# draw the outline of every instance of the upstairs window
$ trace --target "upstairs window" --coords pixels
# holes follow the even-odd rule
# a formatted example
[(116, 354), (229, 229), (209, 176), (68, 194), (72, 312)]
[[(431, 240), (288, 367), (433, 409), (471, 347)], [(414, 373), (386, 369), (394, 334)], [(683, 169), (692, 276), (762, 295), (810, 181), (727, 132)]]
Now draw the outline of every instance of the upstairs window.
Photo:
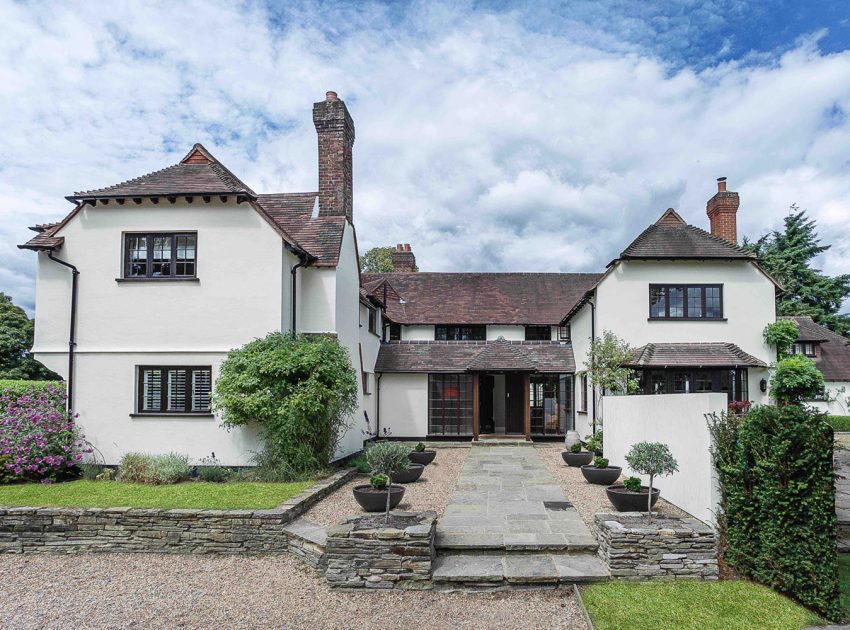
[(797, 342), (792, 345), (792, 354), (799, 355), (803, 355), (809, 357), (815, 357), (816, 355), (815, 344), (812, 342)]
[(482, 341), (486, 340), (486, 326), (482, 325), (439, 325), (435, 327), (435, 340), (440, 341)]
[(124, 267), (124, 277), (156, 279), (173, 278), (196, 278), (196, 255), (197, 233), (132, 233), (125, 234), (124, 251), (125, 262)]
[(368, 308), (368, 328), (371, 333), (377, 334), (377, 311), (373, 308)]
[(649, 289), (649, 319), (681, 319), (686, 320), (723, 319), (722, 285), (666, 285), (650, 284)]
[(389, 341), (401, 341), (401, 324), (389, 324)]
[(172, 366), (139, 366), (137, 377), (138, 402), (137, 412), (141, 414), (210, 414), (211, 377), (211, 368), (207, 366), (196, 367)]
[(530, 341), (547, 341), (551, 340), (551, 327), (547, 326), (525, 326), (525, 340)]
[(561, 341), (571, 341), (571, 329), (570, 324), (566, 324), (558, 327), (558, 339)]

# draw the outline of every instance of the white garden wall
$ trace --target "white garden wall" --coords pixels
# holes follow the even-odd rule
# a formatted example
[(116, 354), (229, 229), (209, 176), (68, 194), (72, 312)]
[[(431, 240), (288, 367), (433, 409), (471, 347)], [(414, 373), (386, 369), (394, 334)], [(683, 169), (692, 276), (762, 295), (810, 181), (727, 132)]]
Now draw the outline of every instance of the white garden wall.
[[(605, 396), (603, 404), (605, 410), (604, 431), (604, 453), (612, 466), (622, 466), (626, 477), (635, 473), (628, 468), (625, 457), (633, 444), (643, 441), (666, 443), (679, 464), (679, 473), (655, 479), (655, 485), (660, 488), (662, 497), (706, 523), (714, 524), (716, 507), (719, 501), (719, 491), (710, 455), (710, 438), (705, 414), (724, 412), (727, 406), (727, 395), (719, 393), (700, 394), (688, 394), (621, 396)], [(649, 478), (642, 476), (646, 484)]]

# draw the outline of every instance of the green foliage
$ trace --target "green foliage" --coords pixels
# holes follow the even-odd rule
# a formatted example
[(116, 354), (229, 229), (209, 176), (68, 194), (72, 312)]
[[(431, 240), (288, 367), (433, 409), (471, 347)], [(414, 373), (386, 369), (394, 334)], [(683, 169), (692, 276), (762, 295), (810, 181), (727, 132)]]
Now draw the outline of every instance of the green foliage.
[(599, 429), (591, 436), (587, 439), (586, 446), (587, 450), (595, 453), (599, 455), (603, 455), (603, 430)]
[(128, 483), (136, 483), (156, 485), (162, 485), (173, 484), (188, 480), (190, 472), (187, 456), (175, 453), (171, 453), (160, 455), (151, 455), (143, 453), (127, 453), (122, 457), (119, 467), (121, 481)]
[(9, 379), (0, 379), (0, 391), (15, 396), (45, 392), (49, 392), (53, 388), (64, 388), (64, 382), (57, 380), (31, 380)]
[(387, 475), (383, 474), (377, 474), (370, 477), (370, 484), (374, 489), (379, 490), (386, 490), (389, 483), (389, 479)]
[(823, 375), (817, 368), (812, 360), (802, 355), (795, 355), (780, 359), (771, 377), (771, 387), (770, 396), (780, 403), (794, 403), (815, 397), (822, 391), (824, 384)]
[(602, 336), (591, 340), (591, 347), (584, 364), (592, 384), (600, 388), (603, 392), (615, 394), (625, 394), (634, 392), (638, 385), (635, 371), (629, 368), (624, 368), (623, 364), (629, 362), (633, 356), (633, 351), (629, 344), (616, 336), (613, 332), (606, 330)]
[(366, 459), (365, 455), (360, 455), (349, 460), (349, 464), (356, 469), (358, 473), (363, 474), (367, 474), (371, 472), (371, 469)]
[(410, 451), (408, 447), (398, 442), (391, 442), (387, 441), (372, 444), (366, 451), (366, 458), (372, 472), (376, 474), (381, 474), (391, 477), (395, 474), (407, 470), (410, 462), (409, 455)]
[(805, 211), (801, 211), (796, 205), (792, 205), (789, 214), (785, 217), (783, 231), (773, 231), (753, 243), (745, 242), (744, 247), (758, 254), (762, 265), (782, 286), (784, 290), (777, 298), (777, 315), (810, 315), (817, 322), (844, 336), (850, 332), (850, 316), (839, 313), (845, 299), (850, 295), (850, 273), (831, 278), (812, 266), (814, 259), (829, 250), (831, 246), (822, 244), (816, 230), (816, 222), (808, 218)]
[(30, 351), (33, 343), (34, 327), (34, 322), (28, 317), (23, 309), (13, 304), (11, 298), (0, 291), (0, 379), (59, 380), (57, 375), (32, 358)]
[(577, 454), (581, 452), (582, 448), (582, 446), (580, 442), (575, 442), (577, 443), (572, 444), (570, 448), (570, 452)]
[(597, 468), (607, 468), (609, 464), (609, 460), (606, 458), (600, 456), (596, 456), (593, 461), (593, 465)]
[(757, 406), (741, 417), (731, 414), (712, 415), (708, 420), (712, 439), (712, 458), (719, 475), (721, 495), (720, 534), (723, 559), (742, 574), (794, 598), (833, 621), (843, 617), (838, 601), (835, 498), (833, 462), (833, 433), (823, 414), (801, 405)]
[(782, 319), (766, 325), (763, 331), (763, 338), (767, 344), (776, 348), (777, 356), (777, 360), (787, 355), (792, 345), (799, 337), (799, 330), (797, 325), (794, 321)]
[(642, 487), (642, 483), (639, 477), (629, 476), (623, 483), (624, 487), (628, 490), (632, 492), (640, 492)]
[(418, 443), (417, 443), (414, 450), (417, 452), (423, 452), (426, 450), (426, 446), (424, 443), (420, 442)]
[(838, 557), (840, 584), (840, 593), (841, 591), (840, 602), (841, 606), (845, 613), (845, 618), (850, 617), (850, 554), (840, 554)]
[(259, 474), (278, 479), (292, 479), (309, 477), (326, 468), (334, 454), (340, 439), (351, 424), (351, 415), (356, 408), (357, 392), (356, 373), (352, 367), (347, 351), (332, 337), (321, 335), (294, 335), (275, 332), (231, 352), (222, 364), (213, 397), (214, 408), (222, 413), (223, 426), (230, 428), (259, 422), (264, 450), (257, 454), (257, 464), (267, 471)]
[(228, 481), (232, 476), (233, 474), (231, 470), (225, 467), (218, 465), (205, 465), (197, 468), (198, 477), (201, 481), (213, 483), (220, 483)]
[(89, 463), (83, 463), (79, 465), (82, 478), (89, 481), (94, 481), (104, 471), (104, 466), (99, 464)]
[(833, 429), (834, 431), (841, 432), (846, 432), (850, 431), (850, 416), (828, 416), (827, 421)]
[(640, 474), (649, 475), (647, 516), (648, 521), (652, 521), (651, 499), (655, 476), (659, 475), (666, 476), (678, 471), (678, 463), (671, 453), (668, 446), (662, 443), (642, 441), (633, 445), (625, 458), (631, 469)]
[(24, 475), (19, 475), (14, 472), (14, 467), (9, 465), (14, 463), (13, 457), (10, 455), (0, 455), (0, 485), (22, 482), (26, 479)]

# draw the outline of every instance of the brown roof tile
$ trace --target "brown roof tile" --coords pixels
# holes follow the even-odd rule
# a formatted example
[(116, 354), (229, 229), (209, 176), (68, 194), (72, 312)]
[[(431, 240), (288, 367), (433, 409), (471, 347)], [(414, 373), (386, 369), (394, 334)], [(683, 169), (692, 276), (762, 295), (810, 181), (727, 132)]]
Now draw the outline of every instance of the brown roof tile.
[(257, 202), (275, 222), (296, 239), (298, 244), (317, 258), (316, 266), (337, 266), (346, 220), (345, 216), (322, 216), (312, 217), (318, 193), (294, 193), (259, 195)]
[(818, 324), (810, 316), (788, 316), (781, 319), (789, 319), (796, 322), (800, 333), (799, 340), (820, 342), (820, 355), (814, 359), (816, 365), (827, 381), (850, 381), (850, 340)]
[(656, 367), (660, 368), (669, 367), (767, 367), (766, 363), (742, 350), (736, 344), (720, 342), (699, 342), (695, 343), (651, 343), (635, 350), (634, 359), (626, 365), (630, 367)]
[(558, 342), (508, 341), (507, 340), (486, 341), (449, 342), (441, 341), (403, 341), (383, 343), (379, 351), (375, 372), (419, 372), (518, 371), (560, 373), (571, 373), (575, 371), (575, 364), (571, 345)]
[(401, 299), (388, 300), (387, 316), (392, 322), (403, 324), (493, 324), (516, 325), (557, 325), (572, 307), (599, 278), (602, 274), (580, 273), (441, 273), (416, 272), (412, 273), (366, 274), (361, 276), (364, 287), (380, 287), (379, 279), (386, 279)]

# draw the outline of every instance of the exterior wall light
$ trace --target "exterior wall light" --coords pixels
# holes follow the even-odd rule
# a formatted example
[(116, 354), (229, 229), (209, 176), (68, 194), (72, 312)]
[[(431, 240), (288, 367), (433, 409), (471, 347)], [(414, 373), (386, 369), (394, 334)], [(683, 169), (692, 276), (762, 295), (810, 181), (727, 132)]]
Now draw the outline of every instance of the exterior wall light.
[(760, 381), (759, 385), (761, 393), (765, 393), (767, 390), (767, 380), (763, 378)]

